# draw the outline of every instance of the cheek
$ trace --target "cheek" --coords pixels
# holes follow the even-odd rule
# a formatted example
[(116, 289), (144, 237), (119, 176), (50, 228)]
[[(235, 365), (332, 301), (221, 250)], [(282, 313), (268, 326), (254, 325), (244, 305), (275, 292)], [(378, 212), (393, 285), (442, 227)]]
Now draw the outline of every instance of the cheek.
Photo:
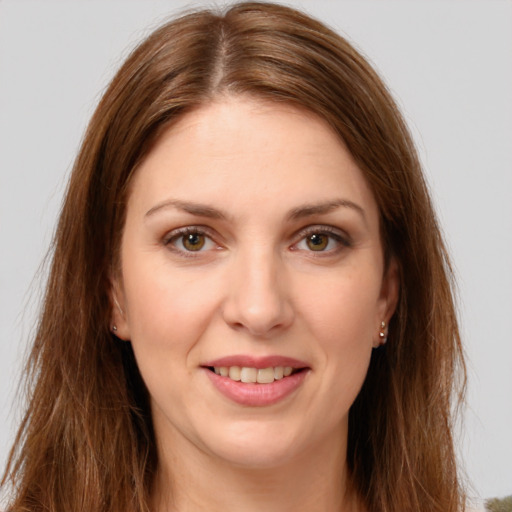
[(203, 334), (212, 310), (212, 297), (201, 293), (201, 279), (188, 279), (185, 272), (170, 272), (168, 266), (164, 265), (144, 269), (143, 265), (133, 266), (128, 259), (125, 264), (126, 274), (129, 278), (125, 279), (125, 295), (127, 302), (127, 318), (131, 341), (138, 367), (151, 396), (154, 406), (161, 407), (168, 412), (166, 404), (172, 403), (177, 410), (183, 411), (187, 406), (183, 401), (189, 392), (195, 367), (190, 355)]
[(313, 286), (309, 286), (309, 293), (303, 296), (301, 308), (311, 328), (318, 331), (316, 338), (335, 348), (351, 347), (356, 348), (362, 344), (371, 346), (379, 310), (380, 280), (374, 268), (370, 267), (366, 270), (354, 272), (343, 271), (329, 275), (324, 279), (316, 280)]
[(126, 304), (126, 315), (132, 343), (141, 356), (146, 352), (150, 352), (153, 358), (157, 350), (185, 354), (198, 339), (206, 328), (215, 310), (217, 287), (207, 275), (174, 268), (167, 262), (158, 258), (138, 258), (131, 254), (124, 261), (124, 293)]
[(318, 282), (302, 305), (305, 325), (318, 346), (319, 367), (322, 369), (326, 400), (331, 400), (333, 405), (333, 415), (335, 409), (345, 411), (351, 404), (357, 395), (366, 375), (373, 347), (376, 323), (379, 312), (379, 280), (374, 277), (376, 273), (370, 269), (367, 272), (334, 276), (324, 282)]

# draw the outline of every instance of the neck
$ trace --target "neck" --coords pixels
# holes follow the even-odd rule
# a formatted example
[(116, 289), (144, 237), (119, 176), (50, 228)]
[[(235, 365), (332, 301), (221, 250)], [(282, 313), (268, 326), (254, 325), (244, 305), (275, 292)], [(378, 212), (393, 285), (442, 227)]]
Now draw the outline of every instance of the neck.
[(207, 510), (211, 512), (254, 512), (264, 510), (268, 512), (363, 512), (362, 507), (351, 486), (346, 466), (346, 442), (316, 446), (281, 465), (259, 468), (235, 466), (224, 460), (203, 452), (194, 446), (181, 443), (173, 444), (173, 451), (161, 446), (159, 450), (159, 468), (154, 486), (152, 510), (156, 512), (197, 512)]

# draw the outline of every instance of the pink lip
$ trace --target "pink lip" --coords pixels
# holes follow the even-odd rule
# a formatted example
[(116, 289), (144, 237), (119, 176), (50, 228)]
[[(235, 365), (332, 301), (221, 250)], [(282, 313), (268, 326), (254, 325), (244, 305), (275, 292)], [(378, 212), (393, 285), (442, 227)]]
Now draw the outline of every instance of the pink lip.
[[(258, 358), (247, 356), (228, 356), (207, 363), (203, 365), (205, 373), (217, 390), (227, 398), (241, 405), (255, 407), (269, 406), (282, 400), (291, 394), (300, 387), (309, 371), (308, 365), (296, 359), (279, 356), (273, 356)], [(293, 368), (299, 368), (303, 370), (268, 384), (250, 383), (243, 383), (216, 374), (207, 367), (228, 367), (233, 366), (257, 368), (264, 368), (280, 366), (289, 366)]]

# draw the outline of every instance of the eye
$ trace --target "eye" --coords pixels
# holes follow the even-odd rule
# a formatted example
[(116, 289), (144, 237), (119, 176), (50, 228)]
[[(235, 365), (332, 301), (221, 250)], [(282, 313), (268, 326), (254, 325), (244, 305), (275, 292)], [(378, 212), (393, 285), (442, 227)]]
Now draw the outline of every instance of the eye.
[(205, 245), (206, 239), (205, 235), (198, 233), (192, 233), (181, 236), (181, 243), (186, 250), (193, 251), (198, 251), (202, 249)]
[(169, 246), (175, 250), (181, 252), (200, 252), (215, 249), (216, 245), (210, 237), (202, 230), (198, 228), (187, 227), (173, 232), (169, 235), (165, 242), (166, 245)]
[(294, 247), (296, 249), (312, 252), (324, 252), (331, 253), (336, 252), (342, 248), (350, 246), (350, 243), (347, 236), (345, 236), (335, 228), (326, 226), (324, 227), (312, 227), (301, 233), (302, 237)]
[(328, 235), (321, 233), (313, 233), (315, 234), (308, 235), (305, 240), (307, 247), (313, 251), (324, 251), (329, 245), (330, 239)]

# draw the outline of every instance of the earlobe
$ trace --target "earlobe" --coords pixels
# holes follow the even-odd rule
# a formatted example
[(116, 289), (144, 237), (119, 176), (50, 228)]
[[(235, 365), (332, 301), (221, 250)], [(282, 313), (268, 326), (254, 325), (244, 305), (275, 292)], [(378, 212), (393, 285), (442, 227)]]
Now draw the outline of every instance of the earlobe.
[(109, 293), (111, 304), (111, 317), (110, 328), (112, 333), (118, 338), (127, 341), (130, 339), (130, 335), (124, 305), (124, 300), (117, 299), (124, 296), (116, 280), (111, 280), (111, 284)]
[(380, 299), (380, 306), (377, 320), (378, 324), (377, 334), (374, 340), (374, 348), (384, 345), (388, 339), (388, 333), (390, 320), (396, 309), (398, 301), (400, 284), (398, 265), (395, 259), (391, 259), (383, 278)]

